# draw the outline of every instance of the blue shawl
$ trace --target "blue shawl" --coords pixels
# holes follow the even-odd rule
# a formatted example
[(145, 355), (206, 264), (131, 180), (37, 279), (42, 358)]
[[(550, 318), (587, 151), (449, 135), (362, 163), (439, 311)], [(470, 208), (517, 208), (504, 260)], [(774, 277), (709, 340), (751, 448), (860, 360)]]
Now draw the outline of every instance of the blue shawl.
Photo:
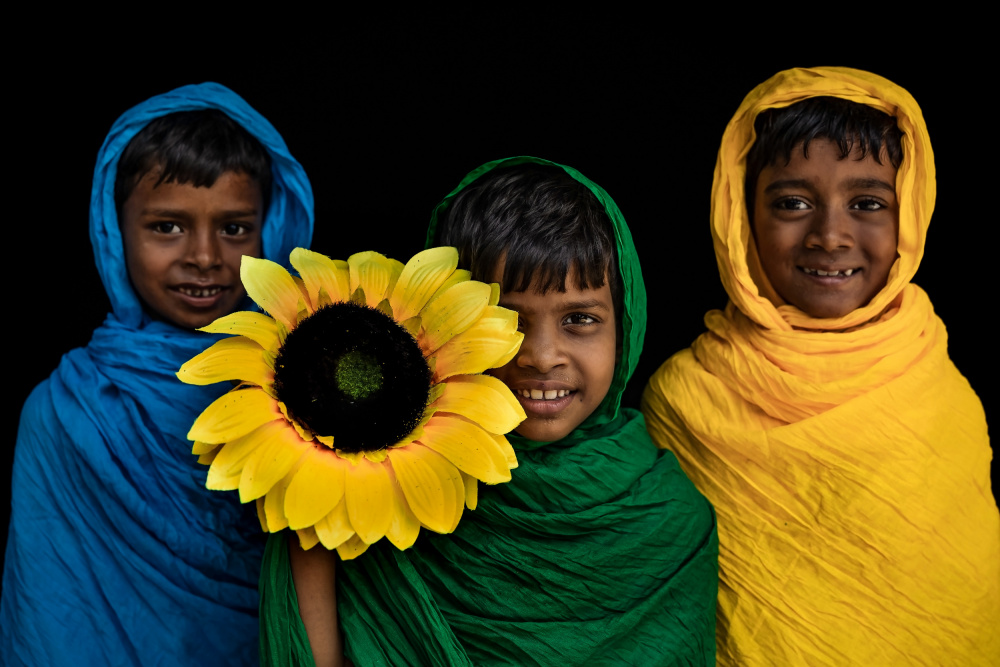
[(177, 111), (219, 108), (253, 134), (271, 154), (273, 181), (271, 201), (262, 230), (263, 256), (284, 264), (292, 247), (310, 245), (313, 224), (313, 195), (306, 175), (271, 124), (233, 92), (216, 83), (185, 86), (131, 108), (116, 121), (98, 154), (90, 210), (90, 231), (97, 267), (113, 308), (86, 347), (69, 351), (51, 376), (34, 390), (22, 410), (15, 454), (12, 509), (0, 607), (0, 662), (12, 665), (98, 664), (103, 665), (247, 665), (257, 662), (257, 585), (263, 543), (257, 517), (228, 494), (205, 491), (206, 469), (196, 463), (185, 435), (196, 416), (229, 386), (194, 387), (180, 383), (174, 374), (181, 364), (211, 343), (211, 336), (152, 320), (133, 291), (128, 278), (114, 201), (114, 185), (119, 157), (131, 138), (154, 118)]

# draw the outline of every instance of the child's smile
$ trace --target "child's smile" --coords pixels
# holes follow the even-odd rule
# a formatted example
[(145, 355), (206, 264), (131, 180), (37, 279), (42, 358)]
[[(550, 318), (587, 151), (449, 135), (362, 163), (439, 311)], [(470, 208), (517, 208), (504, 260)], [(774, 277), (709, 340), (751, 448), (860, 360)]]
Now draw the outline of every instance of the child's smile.
[(154, 169), (142, 178), (122, 207), (121, 228), (129, 274), (133, 287), (147, 308), (160, 318), (185, 328), (199, 328), (237, 309), (245, 294), (240, 277), (242, 255), (260, 256), (262, 198), (259, 185), (247, 175), (228, 172), (221, 175), (211, 187), (196, 187), (190, 184), (162, 183), (154, 186), (159, 172)]
[(838, 145), (826, 139), (814, 139), (808, 144), (809, 158), (804, 156), (801, 145), (795, 148), (787, 165), (771, 165), (762, 170), (757, 182), (753, 219), (754, 235), (761, 264), (771, 284), (782, 299), (815, 318), (837, 318), (867, 304), (883, 288), (896, 257), (899, 212), (895, 189), (896, 169), (885, 157), (880, 165), (870, 154), (860, 161), (858, 148), (841, 160)]
[(562, 439), (589, 417), (606, 396), (613, 378), (617, 353), (614, 308), (608, 283), (597, 289), (578, 289), (575, 274), (566, 276), (566, 292), (550, 291), (544, 294), (533, 290), (506, 293), (501, 296), (500, 305), (518, 312), (520, 330), (526, 335), (518, 353), (507, 365), (490, 372), (513, 390), (528, 418), (514, 430), (530, 440), (549, 442)]

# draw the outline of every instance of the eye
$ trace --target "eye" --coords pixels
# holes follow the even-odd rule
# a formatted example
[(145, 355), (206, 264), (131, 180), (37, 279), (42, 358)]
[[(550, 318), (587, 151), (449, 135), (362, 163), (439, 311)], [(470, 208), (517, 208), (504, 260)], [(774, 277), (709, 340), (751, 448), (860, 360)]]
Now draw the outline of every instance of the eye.
[(222, 229), (222, 233), (227, 236), (240, 236), (249, 233), (249, 228), (245, 225), (237, 223), (226, 223)]
[(175, 223), (167, 221), (160, 221), (152, 224), (152, 229), (158, 233), (165, 234), (179, 234), (183, 230)]
[(882, 201), (878, 199), (869, 197), (860, 200), (851, 205), (853, 209), (865, 211), (877, 211), (886, 208), (886, 204)]
[(804, 210), (808, 208), (808, 204), (803, 199), (796, 197), (786, 197), (776, 201), (773, 205), (776, 209), (791, 211)]
[(564, 324), (573, 325), (581, 325), (579, 326), (595, 324), (598, 322), (597, 318), (587, 313), (574, 313), (564, 318)]

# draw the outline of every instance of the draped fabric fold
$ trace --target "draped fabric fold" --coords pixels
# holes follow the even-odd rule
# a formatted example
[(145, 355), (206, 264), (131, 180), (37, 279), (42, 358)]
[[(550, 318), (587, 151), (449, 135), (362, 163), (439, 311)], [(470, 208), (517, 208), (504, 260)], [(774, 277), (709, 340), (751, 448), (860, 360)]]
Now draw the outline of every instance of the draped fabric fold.
[[(947, 333), (924, 291), (909, 282), (918, 266), (934, 201), (933, 158), (920, 110), (906, 91), (875, 75), (841, 67), (783, 71), (750, 93), (725, 132), (716, 169), (712, 219), (717, 259), (731, 301), (724, 311), (710, 311), (705, 318), (708, 332), (666, 362), (652, 378), (642, 403), (653, 441), (676, 454), (688, 475), (717, 508), (720, 535), (719, 664), (732, 665), (946, 665), (997, 664), (1000, 656), (1000, 517), (989, 485), (990, 448), (984, 414), (977, 397), (947, 356)], [(895, 116), (904, 134), (904, 158), (895, 183), (900, 207), (898, 258), (884, 289), (866, 306), (835, 320), (816, 320), (777, 299), (759, 270), (743, 200), (744, 158), (753, 139), (753, 120), (760, 111), (818, 95), (837, 96), (871, 105)]]
[[(520, 461), (510, 483), (479, 487), (478, 508), (466, 512), (453, 535), (439, 535), (423, 530), (414, 547), (402, 552), (381, 541), (357, 559), (340, 563), (337, 575), (338, 609), (347, 655), (358, 665), (714, 665), (714, 613), (717, 588), (717, 540), (712, 509), (681, 471), (674, 456), (653, 446), (640, 413), (620, 407), (621, 394), (637, 363), (645, 327), (645, 293), (634, 245), (620, 212), (606, 192), (574, 170), (556, 165), (590, 188), (604, 205), (615, 227), (624, 286), (623, 350), (609, 394), (594, 414), (562, 441), (543, 444), (508, 435)], [(261, 581), (265, 600), (274, 597), (278, 605), (262, 608), (262, 631), (266, 633), (294, 591), (275, 576)], [(479, 176), (495, 168), (522, 163), (553, 164), (536, 158), (521, 157), (489, 163), (471, 173), (440, 207)], [(433, 242), (436, 211), (428, 238)], [(288, 558), (281, 548), (273, 556)]]
[(211, 336), (152, 320), (130, 286), (114, 202), (114, 184), (118, 160), (127, 143), (153, 118), (177, 111), (216, 107), (235, 119), (264, 145), (271, 157), (274, 180), (270, 205), (262, 229), (264, 255), (286, 263), (290, 247), (307, 246), (312, 234), (313, 202), (309, 180), (272, 126), (237, 95), (216, 83), (182, 87), (136, 106), (117, 119), (98, 156), (92, 193), (90, 229), (97, 264), (113, 309), (86, 347), (69, 351), (51, 376), (34, 390), (23, 408), (15, 452), (12, 508), (0, 611), (0, 661), (10, 665), (100, 664), (105, 665), (245, 665), (257, 662), (257, 585), (263, 542), (256, 516), (228, 495), (205, 491), (205, 468), (195, 462), (186, 434), (198, 412), (230, 386), (188, 387), (174, 377), (181, 364), (206, 347)]

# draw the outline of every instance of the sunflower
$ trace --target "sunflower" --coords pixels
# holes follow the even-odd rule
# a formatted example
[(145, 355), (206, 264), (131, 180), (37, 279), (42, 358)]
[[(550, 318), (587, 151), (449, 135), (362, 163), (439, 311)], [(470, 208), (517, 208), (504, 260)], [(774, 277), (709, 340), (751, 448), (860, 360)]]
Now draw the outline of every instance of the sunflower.
[(468, 271), (457, 269), (458, 251), (448, 247), (424, 250), (404, 265), (375, 252), (361, 252), (342, 262), (299, 247), (289, 256), (299, 278), (269, 260), (243, 257), (240, 276), (249, 295), (266, 313), (238, 312), (222, 317), (201, 330), (229, 335), (183, 365), (177, 375), (185, 383), (202, 385), (228, 380), (239, 383), (200, 414), (188, 434), (200, 463), (210, 464), (206, 486), (212, 490), (238, 490), (241, 502), (254, 501), (264, 531), (295, 530), (304, 549), (320, 544), (352, 559), (384, 536), (400, 550), (413, 545), (421, 527), (444, 534), (455, 530), (465, 508), (476, 509), (479, 480), (489, 485), (509, 481), (517, 460), (505, 436), (526, 417), (521, 407), (504, 383), (482, 372), (509, 362), (521, 343), (516, 314), (498, 306), (499, 287), (471, 280)]

